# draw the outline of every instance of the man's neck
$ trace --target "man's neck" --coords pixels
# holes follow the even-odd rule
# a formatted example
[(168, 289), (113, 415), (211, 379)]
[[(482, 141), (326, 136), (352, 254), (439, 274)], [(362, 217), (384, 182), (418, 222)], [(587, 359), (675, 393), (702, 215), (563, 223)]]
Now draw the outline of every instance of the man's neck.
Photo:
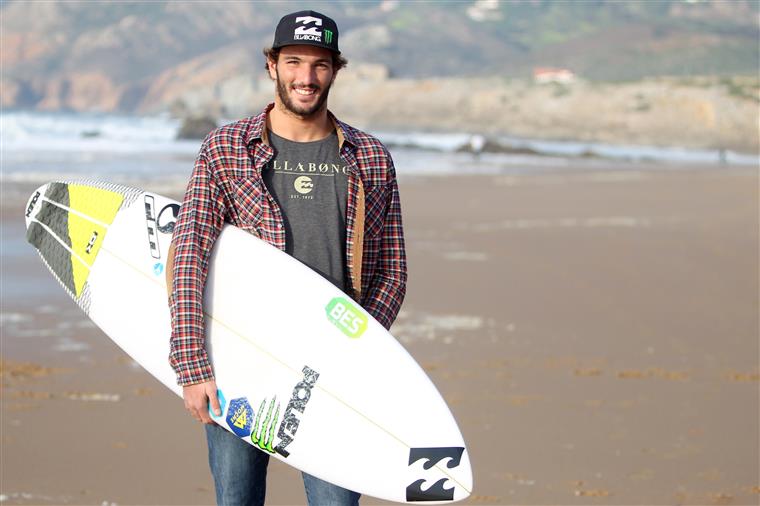
[(324, 139), (335, 129), (327, 114), (327, 109), (325, 108), (313, 115), (305, 118), (294, 114), (287, 110), (276, 100), (274, 108), (269, 112), (267, 120), (269, 129), (280, 137), (297, 142), (309, 142)]

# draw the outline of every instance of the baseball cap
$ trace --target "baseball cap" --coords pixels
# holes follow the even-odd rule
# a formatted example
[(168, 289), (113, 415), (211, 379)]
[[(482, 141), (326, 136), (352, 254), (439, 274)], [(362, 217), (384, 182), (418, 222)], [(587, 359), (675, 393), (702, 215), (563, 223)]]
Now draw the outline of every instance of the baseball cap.
[(340, 54), (338, 47), (338, 29), (334, 19), (312, 10), (304, 10), (285, 15), (280, 20), (276, 28), (272, 48), (276, 49), (291, 45), (309, 45), (321, 47)]

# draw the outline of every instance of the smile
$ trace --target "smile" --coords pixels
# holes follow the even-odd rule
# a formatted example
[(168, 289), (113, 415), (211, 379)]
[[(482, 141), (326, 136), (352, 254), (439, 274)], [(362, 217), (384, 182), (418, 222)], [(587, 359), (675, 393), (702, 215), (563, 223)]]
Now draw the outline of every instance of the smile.
[(316, 94), (317, 90), (313, 88), (292, 88), (296, 93), (300, 95), (307, 96)]

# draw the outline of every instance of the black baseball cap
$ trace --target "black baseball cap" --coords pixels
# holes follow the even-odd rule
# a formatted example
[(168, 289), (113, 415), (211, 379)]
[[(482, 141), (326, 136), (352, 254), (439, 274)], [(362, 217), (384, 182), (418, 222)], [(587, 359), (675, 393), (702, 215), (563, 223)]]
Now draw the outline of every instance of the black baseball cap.
[(275, 31), (274, 40), (272, 47), (275, 49), (291, 45), (310, 45), (324, 48), (340, 55), (338, 47), (338, 28), (334, 20), (323, 14), (309, 10), (295, 12), (283, 16), (279, 22)]

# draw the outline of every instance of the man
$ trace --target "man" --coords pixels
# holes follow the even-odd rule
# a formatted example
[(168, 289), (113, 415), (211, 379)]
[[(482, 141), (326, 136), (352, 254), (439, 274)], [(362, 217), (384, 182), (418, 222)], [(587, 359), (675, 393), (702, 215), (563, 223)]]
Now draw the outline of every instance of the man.
[[(336, 119), (327, 109), (328, 93), (340, 68), (346, 63), (338, 48), (338, 28), (333, 20), (317, 12), (303, 11), (285, 15), (277, 25), (272, 48), (265, 50), (267, 71), (275, 83), (275, 100), (261, 114), (211, 131), (201, 147), (174, 231), (170, 268), (172, 329), (170, 361), (183, 388), (186, 409), (206, 427), (210, 463), (219, 504), (264, 504), (268, 456), (212, 422), (208, 408), (221, 415), (213, 371), (205, 350), (202, 297), (211, 249), (225, 221), (238, 226), (297, 258), (350, 295), (388, 329), (396, 317), (405, 294), (406, 264), (398, 190), (392, 159), (384, 146), (376, 139)], [(304, 482), (309, 504), (357, 504), (360, 495), (304, 474)], [(241, 268), (266, 269), (253, 261)]]

